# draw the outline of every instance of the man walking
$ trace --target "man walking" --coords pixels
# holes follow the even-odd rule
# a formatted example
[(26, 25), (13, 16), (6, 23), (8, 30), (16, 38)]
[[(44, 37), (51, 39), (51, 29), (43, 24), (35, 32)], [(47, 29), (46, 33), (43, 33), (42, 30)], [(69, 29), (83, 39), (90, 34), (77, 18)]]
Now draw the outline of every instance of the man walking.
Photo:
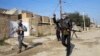
[(56, 15), (54, 13), (53, 17), (54, 15), (53, 20), (53, 21), (56, 25), (56, 36), (58, 41), (62, 40), (61, 39), (61, 35), (60, 37), (61, 34), (59, 22), (59, 20), (57, 21), (56, 19)]
[[(60, 28), (59, 30), (61, 31), (62, 35), (62, 39), (61, 39), (63, 46), (65, 46), (67, 49), (67, 56), (71, 55), (70, 54), (71, 45), (69, 44), (71, 44), (70, 41), (71, 34), (72, 24), (71, 20), (67, 17), (69, 16), (63, 16), (63, 19), (59, 20), (59, 22), (55, 25), (59, 24)], [(67, 44), (66, 42), (67, 39)], [(55, 19), (55, 16), (54, 17)]]
[[(71, 38), (70, 40), (71, 36), (72, 24), (72, 23), (68, 16), (65, 16), (64, 19), (62, 19), (61, 25), (62, 23), (61, 28), (62, 26), (61, 32), (62, 30), (62, 43), (66, 48), (67, 46), (67, 56), (69, 56), (71, 51), (71, 41), (70, 43)], [(66, 41), (67, 39), (67, 43), (66, 45)]]
[(23, 43), (24, 35), (24, 27), (22, 23), (22, 20), (19, 20), (17, 33), (18, 35), (19, 48), (18, 54), (19, 53), (21, 53), (22, 49), (22, 47), (26, 47), (24, 48), (27, 49), (27, 45)]

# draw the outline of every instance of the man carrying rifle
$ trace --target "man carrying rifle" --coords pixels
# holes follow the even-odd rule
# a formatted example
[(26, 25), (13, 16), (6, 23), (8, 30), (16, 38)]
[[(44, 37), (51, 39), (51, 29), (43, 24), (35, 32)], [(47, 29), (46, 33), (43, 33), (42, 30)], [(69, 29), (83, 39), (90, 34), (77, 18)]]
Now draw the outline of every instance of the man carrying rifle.
[[(70, 41), (71, 39), (70, 40), (71, 36), (72, 24), (72, 22), (71, 21), (67, 15), (64, 15), (63, 18), (58, 21), (56, 21), (56, 15), (54, 13), (54, 17), (53, 20), (56, 25), (57, 26), (58, 26), (57, 30), (59, 30), (59, 32), (62, 34), (62, 38), (60, 37), (61, 40), (64, 47), (65, 46), (67, 49), (67, 55), (65, 56), (69, 56), (70, 55), (71, 43)], [(58, 34), (59, 36), (61, 35), (59, 34)], [(67, 44), (66, 42), (67, 39)], [(57, 32), (57, 31), (56, 31), (56, 32)]]
[(24, 35), (24, 31), (25, 31), (24, 27), (22, 23), (22, 20), (19, 20), (17, 33), (18, 35), (19, 48), (18, 54), (19, 53), (21, 53), (22, 49), (22, 47), (25, 47), (26, 50), (28, 46), (27, 45), (23, 43)]

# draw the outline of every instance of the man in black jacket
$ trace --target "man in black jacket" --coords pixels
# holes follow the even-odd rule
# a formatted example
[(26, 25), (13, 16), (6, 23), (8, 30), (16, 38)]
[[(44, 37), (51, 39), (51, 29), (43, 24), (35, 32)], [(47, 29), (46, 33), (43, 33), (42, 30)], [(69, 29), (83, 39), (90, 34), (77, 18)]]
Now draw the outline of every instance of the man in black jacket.
[(61, 38), (60, 34), (61, 36), (60, 32), (61, 33), (60, 29), (59, 20), (57, 22), (56, 17), (56, 15), (54, 13), (53, 21), (56, 25), (56, 36), (58, 41), (62, 40), (61, 39)]
[[(61, 36), (60, 35), (61, 32), (62, 36), (62, 37), (63, 38), (59, 37), (61, 39), (62, 43), (67, 49), (67, 56), (69, 56), (71, 51), (70, 52), (71, 46), (71, 41), (70, 43), (71, 33), (72, 27), (72, 23), (68, 16), (63, 17), (63, 19), (61, 19), (58, 21), (56, 21), (56, 17), (55, 14), (53, 20), (57, 27), (56, 31), (57, 30), (59, 30), (60, 33), (55, 35)], [(67, 39), (67, 43), (66, 45), (66, 41)], [(57, 33), (58, 31), (55, 32)], [(57, 36), (57, 38), (58, 38), (58, 37)]]

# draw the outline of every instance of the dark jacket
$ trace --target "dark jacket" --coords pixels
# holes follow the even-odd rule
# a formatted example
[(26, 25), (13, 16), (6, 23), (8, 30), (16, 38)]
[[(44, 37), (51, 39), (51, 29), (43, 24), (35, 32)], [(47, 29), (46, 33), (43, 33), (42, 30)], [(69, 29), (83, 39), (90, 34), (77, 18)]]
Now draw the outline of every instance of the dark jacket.
[(69, 31), (68, 32), (70, 35), (72, 28), (72, 21), (69, 19), (64, 18), (66, 19), (64, 19), (56, 20), (56, 16), (55, 18), (54, 16), (53, 21), (56, 25), (56, 28), (60, 30), (60, 32), (61, 30), (63, 34), (63, 31), (68, 29)]
[[(24, 35), (23, 24), (21, 23), (18, 24), (18, 29), (17, 34), (20, 35)], [(21, 27), (22, 30), (20, 30)]]

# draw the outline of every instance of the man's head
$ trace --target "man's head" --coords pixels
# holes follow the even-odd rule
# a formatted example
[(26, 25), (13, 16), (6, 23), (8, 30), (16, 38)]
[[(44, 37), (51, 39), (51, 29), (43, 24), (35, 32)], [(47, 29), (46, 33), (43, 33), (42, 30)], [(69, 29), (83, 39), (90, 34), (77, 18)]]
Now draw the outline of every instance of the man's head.
[(18, 21), (18, 25), (21, 26), (22, 26), (22, 19), (19, 19)]
[(19, 23), (22, 23), (22, 19), (19, 19)]
[(70, 17), (67, 15), (62, 15), (63, 20), (64, 19), (68, 19)]
[(70, 16), (66, 15), (65, 19), (68, 19), (69, 17)]

